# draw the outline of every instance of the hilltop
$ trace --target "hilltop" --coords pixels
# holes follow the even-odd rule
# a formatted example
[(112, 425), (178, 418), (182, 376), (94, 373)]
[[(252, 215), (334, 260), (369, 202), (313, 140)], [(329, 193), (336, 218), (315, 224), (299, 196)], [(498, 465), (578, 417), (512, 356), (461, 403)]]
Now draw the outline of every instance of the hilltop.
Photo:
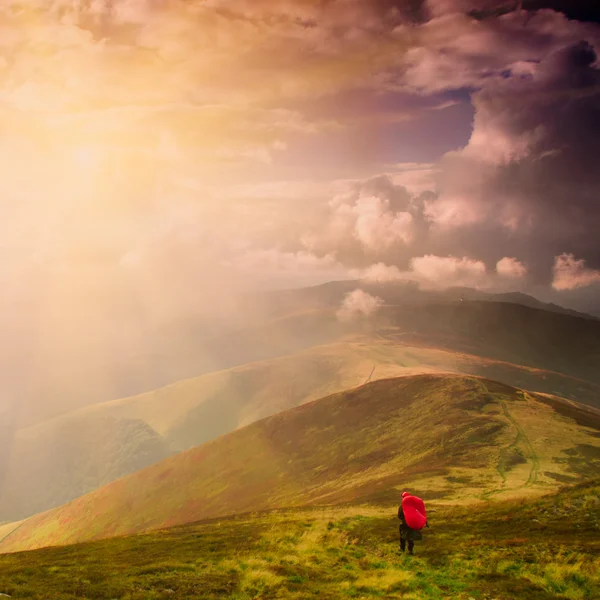
[(600, 469), (600, 412), (564, 400), (531, 394), (488, 380), (458, 376), (424, 375), (378, 381), (321, 399), (265, 419), (135, 473), (58, 508), (33, 517), (7, 532), (0, 550), (6, 552), (142, 532), (158, 528), (249, 511), (308, 505), (327, 505), (361, 501), (395, 502), (398, 486), (417, 486), (430, 497), (465, 501), (539, 494), (557, 487), (559, 482), (575, 481)]

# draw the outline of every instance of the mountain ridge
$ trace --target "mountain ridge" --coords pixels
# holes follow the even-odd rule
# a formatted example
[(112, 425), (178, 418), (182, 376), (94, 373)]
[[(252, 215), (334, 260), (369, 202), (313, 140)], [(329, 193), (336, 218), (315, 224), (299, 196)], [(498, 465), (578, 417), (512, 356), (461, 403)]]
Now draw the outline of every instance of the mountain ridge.
[[(559, 481), (578, 481), (584, 473), (600, 469), (600, 441), (593, 431), (600, 426), (590, 420), (591, 428), (581, 426), (536, 396), (493, 381), (463, 376), (420, 375), (374, 382), (306, 404), (262, 420), (114, 482), (64, 506), (28, 519), (4, 539), (0, 551), (5, 552), (128, 534), (243, 512), (312, 504), (328, 504), (397, 498), (396, 486), (417, 485), (433, 497), (447, 498), (516, 497), (540, 494), (557, 486)], [(570, 404), (570, 410), (585, 419), (578, 407)], [(588, 408), (595, 416), (600, 411)]]

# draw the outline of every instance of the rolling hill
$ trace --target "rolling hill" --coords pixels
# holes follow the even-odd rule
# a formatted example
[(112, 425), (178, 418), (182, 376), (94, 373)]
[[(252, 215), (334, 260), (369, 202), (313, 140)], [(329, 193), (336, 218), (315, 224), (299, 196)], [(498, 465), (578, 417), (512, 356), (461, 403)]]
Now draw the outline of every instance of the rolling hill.
[(455, 303), (433, 304), (416, 307), (384, 307), (380, 319), (387, 319), (389, 324), (405, 336), (414, 336), (435, 346), (526, 366), (554, 371), (576, 378), (595, 383), (600, 383), (600, 321), (560, 314), (515, 304), (490, 302), (466, 301)]
[(554, 397), (527, 393), (494, 381), (462, 376), (422, 375), (375, 381), (354, 390), (332, 395), (265, 419), (186, 452), (174, 456), (57, 508), (5, 529), (0, 551), (7, 552), (135, 533), (225, 515), (290, 506), (325, 505), (364, 501), (394, 502), (398, 487), (417, 487), (430, 497), (466, 501), (492, 497), (505, 498), (544, 493), (565, 482), (600, 473), (600, 411)]
[(17, 520), (62, 504), (122, 476), (159, 461), (174, 452), (188, 449), (258, 420), (329, 394), (356, 387), (370, 380), (427, 372), (449, 372), (483, 376), (522, 388), (588, 400), (600, 398), (600, 386), (578, 380), (553, 372), (530, 368), (459, 352), (403, 342), (408, 336), (397, 329), (388, 328), (375, 333), (347, 337), (342, 341), (312, 348), (281, 358), (249, 364), (183, 381), (149, 393), (91, 406), (19, 431), (15, 437), (4, 483), (0, 488), (0, 520)]
[[(127, 343), (114, 346), (102, 335), (102, 327), (92, 336), (71, 345), (61, 338), (53, 341), (45, 357), (40, 357), (33, 373), (28, 361), (32, 351), (22, 344), (17, 348), (5, 348), (3, 377), (6, 397), (20, 398), (14, 426), (22, 428), (91, 404), (150, 391), (186, 378), (285, 355), (314, 346), (331, 342), (357, 330), (357, 323), (340, 323), (335, 316), (347, 293), (359, 288), (382, 299), (388, 307), (420, 311), (424, 306), (454, 304), (461, 299), (507, 306), (526, 305), (542, 312), (558, 313), (589, 322), (591, 330), (587, 335), (599, 335), (600, 319), (543, 302), (524, 294), (488, 294), (464, 288), (441, 291), (422, 291), (416, 285), (395, 283), (377, 284), (360, 281), (341, 281), (314, 287), (253, 295), (240, 299), (236, 310), (226, 315), (203, 314), (181, 320), (173, 320), (133, 335), (126, 335)], [(555, 366), (535, 365), (547, 369), (556, 370)]]

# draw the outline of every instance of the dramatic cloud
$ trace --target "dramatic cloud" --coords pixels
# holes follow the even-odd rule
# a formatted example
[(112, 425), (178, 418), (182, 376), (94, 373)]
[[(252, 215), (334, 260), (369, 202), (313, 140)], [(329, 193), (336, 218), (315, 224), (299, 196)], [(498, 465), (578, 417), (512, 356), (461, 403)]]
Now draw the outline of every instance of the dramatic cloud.
[(596, 65), (596, 50), (584, 41), (566, 47), (549, 55), (528, 74), (514, 75), (485, 87), (473, 96), (476, 113), (473, 132), (468, 146), (462, 151), (450, 154), (445, 159), (439, 197), (428, 204), (426, 213), (438, 231), (451, 232), (460, 239), (466, 252), (492, 259), (494, 251), (504, 253), (509, 246), (524, 259), (539, 280), (550, 281), (550, 258), (567, 249), (591, 263), (592, 267), (600, 266), (600, 251), (596, 233), (600, 224), (597, 199), (600, 193), (600, 171), (595, 167), (600, 150), (600, 71)]
[(383, 284), (402, 280), (406, 279), (407, 274), (401, 271), (398, 267), (380, 262), (370, 266), (362, 271), (357, 272), (358, 277), (370, 283), (379, 283)]
[[(426, 23), (416, 31), (415, 43), (408, 47), (399, 60), (402, 64), (401, 76), (393, 75), (388, 83), (398, 89), (412, 89), (429, 93), (466, 87), (479, 87), (510, 71), (521, 71), (533, 61), (537, 62), (556, 49), (577, 41), (587, 34), (598, 36), (593, 27), (567, 20), (564, 15), (551, 11), (541, 11), (533, 14), (511, 11), (483, 20), (477, 19), (466, 13), (468, 3), (438, 3), (433, 13), (436, 18)], [(449, 10), (447, 4), (451, 4), (453, 10)]]
[(563, 254), (556, 257), (553, 270), (554, 276), (552, 286), (557, 290), (571, 290), (592, 285), (592, 284), (600, 282), (600, 270), (586, 268), (584, 259), (577, 260), (572, 254)]
[(377, 261), (388, 260), (393, 257), (400, 262), (414, 254), (413, 245), (420, 242), (427, 228), (423, 215), (423, 203), (419, 195), (412, 194), (402, 185), (395, 184), (390, 176), (379, 176), (362, 181), (339, 182), (342, 188), (327, 204), (325, 212), (318, 217), (302, 237), (302, 243), (309, 249), (319, 255), (335, 254), (341, 262), (349, 267), (363, 267)]

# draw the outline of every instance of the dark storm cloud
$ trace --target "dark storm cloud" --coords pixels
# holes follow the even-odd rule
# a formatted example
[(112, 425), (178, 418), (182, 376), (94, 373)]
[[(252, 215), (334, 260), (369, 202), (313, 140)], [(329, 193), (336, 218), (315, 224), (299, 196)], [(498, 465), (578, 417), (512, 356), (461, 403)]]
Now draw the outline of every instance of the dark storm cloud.
[(542, 9), (550, 9), (564, 14), (567, 18), (584, 22), (589, 22), (600, 23), (600, 6), (597, 0), (511, 0), (507, 1), (495, 0), (487, 1), (472, 2), (481, 6), (470, 9), (470, 14), (478, 18), (488, 18), (502, 14), (512, 10), (536, 11)]
[(597, 232), (600, 225), (600, 172), (597, 167), (600, 154), (600, 72), (596, 65), (596, 51), (588, 42), (583, 41), (554, 52), (539, 64), (532, 74), (513, 75), (508, 79), (485, 88), (474, 95), (476, 113), (472, 138), (468, 146), (461, 152), (447, 157), (445, 170), (446, 180), (439, 200), (430, 205), (430, 217), (454, 238), (458, 233), (463, 250), (492, 258), (504, 253), (503, 247), (510, 246), (518, 250), (539, 277), (550, 277), (554, 257), (565, 252), (573, 254), (593, 268), (600, 266), (600, 246), (597, 240)]

